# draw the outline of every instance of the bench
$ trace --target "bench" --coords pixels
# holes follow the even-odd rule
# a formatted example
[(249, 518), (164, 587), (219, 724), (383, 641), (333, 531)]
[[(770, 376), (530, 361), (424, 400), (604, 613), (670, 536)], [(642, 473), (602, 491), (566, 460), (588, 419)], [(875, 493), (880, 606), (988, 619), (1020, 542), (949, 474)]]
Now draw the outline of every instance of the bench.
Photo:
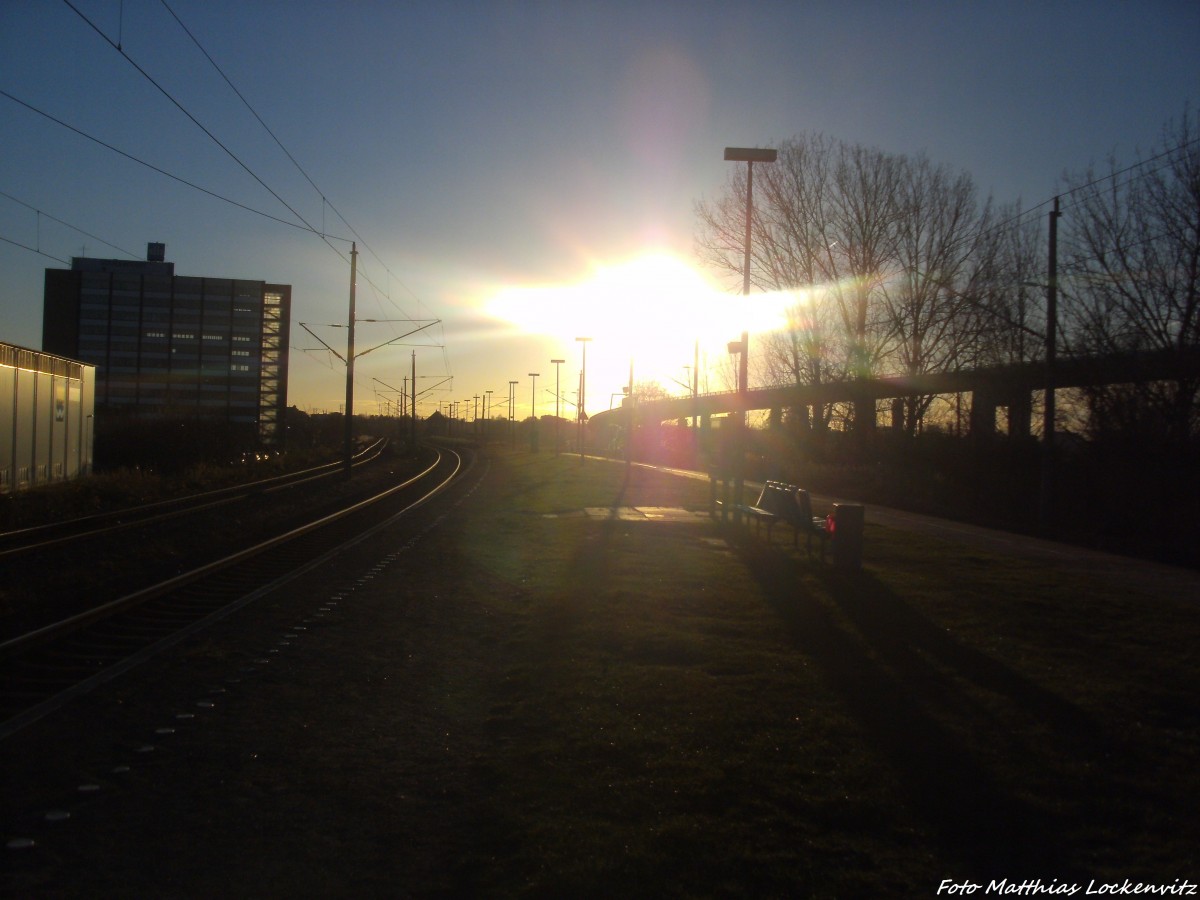
[(806, 551), (812, 556), (812, 538), (817, 537), (820, 542), (821, 556), (824, 561), (826, 551), (826, 547), (832, 535), (828, 529), (828, 519), (813, 515), (811, 498), (807, 489), (795, 488), (793, 494), (796, 512), (796, 519), (793, 525), (794, 531), (794, 547), (799, 534), (803, 532), (806, 536)]
[(781, 518), (786, 520), (788, 513), (788, 498), (785, 491), (786, 486), (779, 482), (768, 481), (764, 485), (756, 502), (752, 505), (738, 505), (738, 510), (748, 518), (754, 520), (756, 528), (756, 533), (764, 522), (768, 529), (768, 542), (771, 538), (771, 531), (775, 523)]
[(815, 536), (820, 540), (821, 555), (824, 560), (827, 541), (830, 537), (826, 519), (812, 515), (811, 496), (807, 490), (780, 482), (768, 481), (764, 486), (754, 506), (742, 506), (738, 509), (749, 518), (754, 518), (757, 531), (766, 522), (770, 543), (773, 527), (781, 520), (793, 528), (793, 547), (798, 546), (798, 538), (801, 533), (805, 533), (807, 553), (812, 556), (812, 541)]

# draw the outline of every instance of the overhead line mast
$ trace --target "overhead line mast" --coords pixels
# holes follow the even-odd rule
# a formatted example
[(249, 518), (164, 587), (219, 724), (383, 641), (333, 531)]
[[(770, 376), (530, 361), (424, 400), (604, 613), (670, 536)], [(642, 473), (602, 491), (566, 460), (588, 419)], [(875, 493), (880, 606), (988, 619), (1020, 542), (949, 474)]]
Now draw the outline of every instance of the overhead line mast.
[(353, 445), (353, 393), (355, 312), (357, 253), (356, 243), (352, 243), (347, 347), (346, 362), (346, 387), (344, 437), (344, 469), (347, 479), (352, 475)]

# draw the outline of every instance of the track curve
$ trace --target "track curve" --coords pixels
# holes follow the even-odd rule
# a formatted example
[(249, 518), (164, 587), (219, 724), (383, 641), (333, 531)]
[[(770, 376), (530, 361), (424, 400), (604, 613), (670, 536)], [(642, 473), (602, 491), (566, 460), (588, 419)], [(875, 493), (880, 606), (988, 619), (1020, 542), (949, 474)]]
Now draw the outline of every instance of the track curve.
[(0, 661), (7, 671), (0, 699), (0, 739), (6, 738), (149, 657), (169, 651), (176, 643), (298, 577), (380, 530), (392, 526), (446, 491), (473, 462), (473, 457), (452, 450), (432, 449), (433, 460), (414, 476), (358, 499), (243, 549), (76, 614), (8, 638), (0, 644)]

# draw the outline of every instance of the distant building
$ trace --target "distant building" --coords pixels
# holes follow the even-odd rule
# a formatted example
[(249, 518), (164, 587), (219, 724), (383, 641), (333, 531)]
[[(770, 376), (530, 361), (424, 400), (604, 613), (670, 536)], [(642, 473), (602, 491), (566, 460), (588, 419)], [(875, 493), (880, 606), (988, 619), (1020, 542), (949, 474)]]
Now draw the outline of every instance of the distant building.
[(96, 367), (96, 408), (108, 415), (199, 417), (255, 425), (260, 441), (269, 445), (281, 441), (286, 398), (291, 286), (260, 281), (174, 275), (174, 263), (165, 261), (165, 244), (150, 243), (146, 261), (74, 258), (70, 269), (45, 270), (43, 347), (46, 351), (76, 358)]
[(74, 360), (0, 342), (0, 493), (8, 493), (47, 483), (67, 480), (90, 472), (92, 464), (93, 410), (95, 367)]

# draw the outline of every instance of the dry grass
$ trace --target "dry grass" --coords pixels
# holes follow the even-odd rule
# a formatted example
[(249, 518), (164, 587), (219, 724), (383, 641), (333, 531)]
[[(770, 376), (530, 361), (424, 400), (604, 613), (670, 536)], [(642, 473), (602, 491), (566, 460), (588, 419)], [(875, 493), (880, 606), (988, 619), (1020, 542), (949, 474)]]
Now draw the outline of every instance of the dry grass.
[(869, 526), (867, 564), (861, 573), (840, 572), (804, 557), (778, 528), (773, 545), (734, 534), (728, 547), (715, 540), (716, 527), (542, 517), (562, 509), (625, 504), (705, 506), (707, 487), (623, 467), (513, 456), (498, 474), (503, 485), (464, 537), (488, 578), (521, 587), (520, 604), (503, 603), (502, 667), (487, 714), (489, 806), (501, 842), (479, 861), (504, 890), (701, 895), (925, 893), (943, 877), (1141, 877), (1170, 882), (1197, 863), (1197, 664), (1194, 649), (1200, 634), (1193, 598), (1139, 595), (1119, 586), (1054, 574), (1030, 564)]
[[(934, 896), (942, 879), (1142, 880), (1168, 884), (1197, 873), (1200, 717), (1195, 598), (1163, 596), (869, 525), (864, 570), (841, 572), (794, 551), (783, 528), (773, 541), (720, 530), (715, 523), (669, 524), (563, 515), (588, 507), (629, 505), (706, 507), (708, 485), (607, 463), (499, 450), (483, 483), (390, 569), (343, 601), (336, 615), (222, 700), (219, 715), (165, 747), (154, 768), (138, 768), (106, 808), (105, 827), (54, 833), (41, 856), (24, 856), (20, 885), (83, 885), (76, 895), (211, 896), (236, 883), (245, 896)], [(219, 677), (231, 658), (254, 657), (270, 622), (293, 623), (292, 601), (282, 596), (210, 638), (147, 685), (130, 683), (88, 732), (119, 731), (160, 693), (169, 698)], [(309, 587), (332, 592), (374, 558), (366, 545)], [(48, 760), (84, 742), (50, 731)]]

